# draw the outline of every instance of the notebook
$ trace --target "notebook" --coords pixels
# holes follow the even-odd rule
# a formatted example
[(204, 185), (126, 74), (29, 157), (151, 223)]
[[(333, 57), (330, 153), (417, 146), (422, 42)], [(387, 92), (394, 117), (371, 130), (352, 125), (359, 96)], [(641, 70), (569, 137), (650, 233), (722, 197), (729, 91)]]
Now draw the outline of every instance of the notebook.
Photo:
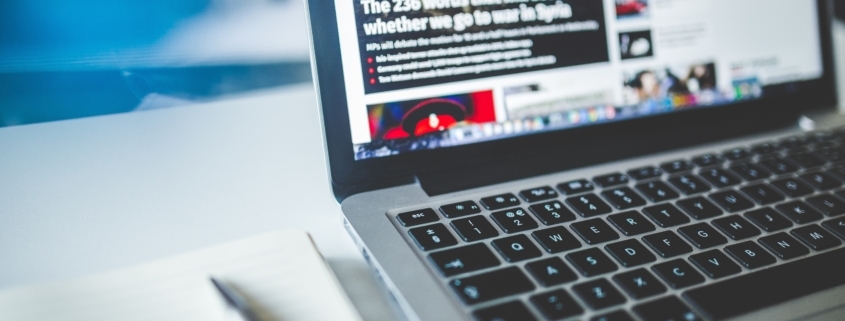
[(134, 267), (57, 283), (28, 286), (0, 291), (0, 320), (54, 320), (58, 321), (147, 320), (213, 321), (231, 319), (232, 312), (208, 278), (212, 276), (240, 290), (252, 303), (263, 320), (292, 321), (321, 320), (356, 321), (360, 318), (306, 232), (295, 230), (286, 230), (249, 238)]

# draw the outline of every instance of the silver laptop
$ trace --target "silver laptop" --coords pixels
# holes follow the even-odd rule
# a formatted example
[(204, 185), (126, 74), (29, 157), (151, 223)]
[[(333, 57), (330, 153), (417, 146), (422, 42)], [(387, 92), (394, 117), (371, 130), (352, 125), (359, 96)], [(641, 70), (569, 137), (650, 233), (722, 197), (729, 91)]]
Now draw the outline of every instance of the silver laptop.
[(333, 194), (342, 205), (347, 229), (393, 297), (398, 313), (409, 320), (614, 320), (845, 319), (845, 128), (836, 108), (829, 0), (386, 0), (308, 1), (314, 72), (321, 107)]

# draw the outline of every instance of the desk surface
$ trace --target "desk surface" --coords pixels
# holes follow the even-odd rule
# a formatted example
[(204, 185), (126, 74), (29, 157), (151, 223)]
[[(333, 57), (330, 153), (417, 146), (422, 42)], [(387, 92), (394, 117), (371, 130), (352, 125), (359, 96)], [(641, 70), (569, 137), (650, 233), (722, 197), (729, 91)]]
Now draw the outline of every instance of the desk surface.
[(264, 232), (293, 227), (308, 230), (366, 319), (389, 319), (384, 302), (368, 303), (357, 297), (372, 298), (377, 289), (364, 262), (343, 228), (340, 208), (329, 190), (320, 125), (313, 89), (308, 85), (258, 93), (208, 104), (0, 129), (0, 145), (4, 148), (0, 161), (0, 263), (0, 288), (75, 277), (133, 265)]

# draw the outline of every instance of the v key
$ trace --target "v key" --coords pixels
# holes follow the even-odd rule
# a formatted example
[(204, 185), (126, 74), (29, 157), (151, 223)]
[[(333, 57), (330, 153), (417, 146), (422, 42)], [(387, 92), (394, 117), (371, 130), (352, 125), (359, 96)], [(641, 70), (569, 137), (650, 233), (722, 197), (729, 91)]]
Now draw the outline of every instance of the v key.
[(718, 250), (713, 250), (694, 255), (690, 257), (690, 261), (700, 270), (709, 277), (713, 279), (717, 279), (723, 277), (741, 272), (741, 268), (730, 260), (725, 254)]

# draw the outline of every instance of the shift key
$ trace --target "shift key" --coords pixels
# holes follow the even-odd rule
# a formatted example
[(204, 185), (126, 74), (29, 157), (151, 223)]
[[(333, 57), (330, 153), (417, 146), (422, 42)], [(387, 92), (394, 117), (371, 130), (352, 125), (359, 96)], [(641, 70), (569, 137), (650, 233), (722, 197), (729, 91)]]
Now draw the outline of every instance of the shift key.
[(530, 291), (534, 290), (535, 286), (518, 267), (511, 267), (471, 277), (455, 279), (450, 282), (451, 287), (466, 304), (474, 304)]

